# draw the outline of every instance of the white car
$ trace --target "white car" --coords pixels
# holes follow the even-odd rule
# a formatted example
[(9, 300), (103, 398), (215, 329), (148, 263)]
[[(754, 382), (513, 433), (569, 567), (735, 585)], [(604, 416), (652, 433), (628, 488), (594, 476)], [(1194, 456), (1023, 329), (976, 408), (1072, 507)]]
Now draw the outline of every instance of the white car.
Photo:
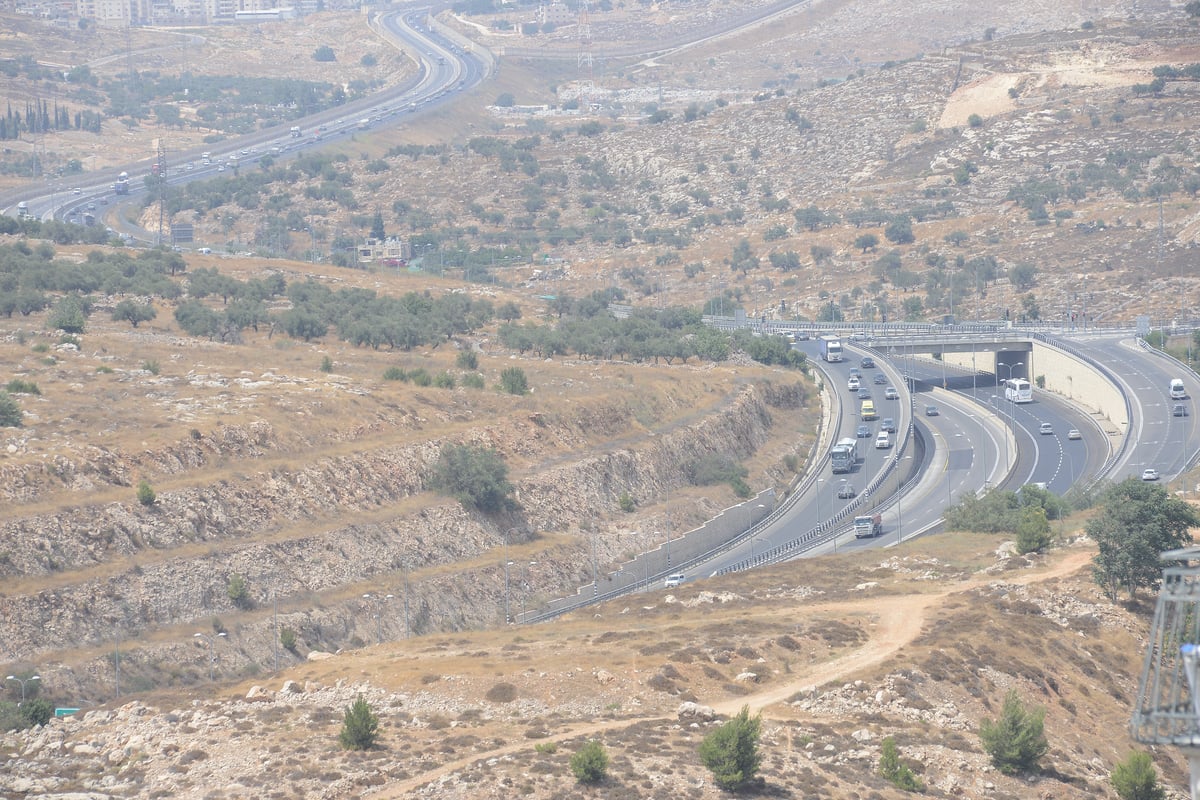
[(1040, 424), (1039, 433), (1041, 435), (1053, 435), (1053, 427), (1051, 423), (1047, 422), (1044, 422)]
[(875, 441), (875, 449), (889, 449), (891, 446), (891, 439), (890, 434), (886, 431), (880, 431)]
[(1077, 429), (1073, 428), (1068, 431), (1068, 439), (1073, 440), (1078, 440), (1082, 438), (1081, 431)]
[(1155, 468), (1148, 468), (1142, 471), (1141, 479), (1144, 481), (1157, 481), (1159, 478), (1159, 474)]
[(889, 385), (885, 390), (884, 394), (885, 398), (891, 400), (898, 399), (899, 395), (897, 389)]

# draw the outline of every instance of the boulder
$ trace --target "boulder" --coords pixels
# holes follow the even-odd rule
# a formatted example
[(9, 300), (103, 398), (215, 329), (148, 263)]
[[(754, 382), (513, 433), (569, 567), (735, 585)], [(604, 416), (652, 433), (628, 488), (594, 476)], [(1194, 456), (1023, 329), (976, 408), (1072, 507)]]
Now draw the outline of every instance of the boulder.
[(293, 680), (287, 680), (282, 686), (279, 693), (286, 694), (302, 694), (304, 691), (300, 684)]
[(685, 701), (678, 707), (677, 714), (681, 720), (690, 719), (711, 720), (715, 718), (716, 714), (714, 709), (708, 706), (701, 705), (691, 701)]

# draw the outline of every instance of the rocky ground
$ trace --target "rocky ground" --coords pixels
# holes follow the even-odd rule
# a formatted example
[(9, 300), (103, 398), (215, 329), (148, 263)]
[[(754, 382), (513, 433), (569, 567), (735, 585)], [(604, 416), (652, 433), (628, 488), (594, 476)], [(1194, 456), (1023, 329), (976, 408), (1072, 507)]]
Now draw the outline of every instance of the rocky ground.
[[(744, 704), (763, 711), (764, 794), (901, 797), (875, 774), (882, 738), (893, 735), (932, 797), (1109, 797), (1108, 771), (1125, 753), (1120, 737), (1094, 737), (1094, 730), (1122, 727), (1136, 679), (1146, 618), (1103, 600), (1080, 567), (1091, 552), (1084, 542), (1034, 561), (986, 552), (990, 537), (967, 537), (967, 541), (912, 544), (885, 559), (860, 566), (837, 556), (727, 581), (707, 581), (667, 595), (659, 592), (531, 629), (422, 637), (338, 655), (319, 654), (269, 681), (220, 684), (214, 694), (187, 703), (161, 694), (119, 703), (0, 740), (9, 755), (7, 797), (185, 797), (438, 797), (575, 796), (567, 761), (582, 741), (601, 740), (613, 760), (609, 779), (600, 789), (606, 797), (649, 797), (668, 790), (697, 798), (722, 797), (694, 754), (698, 743), (713, 727)], [(1051, 746), (1042, 776), (1027, 780), (999, 775), (979, 747), (977, 729), (1010, 687), (1046, 710)], [(361, 695), (381, 718), (380, 747), (364, 753), (340, 751), (335, 743), (344, 710)], [(1184, 797), (1181, 765), (1168, 751), (1158, 757), (1174, 797)]]

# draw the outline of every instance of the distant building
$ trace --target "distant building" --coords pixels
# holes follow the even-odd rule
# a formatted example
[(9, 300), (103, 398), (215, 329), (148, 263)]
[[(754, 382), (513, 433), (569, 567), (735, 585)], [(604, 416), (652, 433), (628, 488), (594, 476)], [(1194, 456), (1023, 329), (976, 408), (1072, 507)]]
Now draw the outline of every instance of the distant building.
[(553, 2), (548, 4), (544, 4), (539, 7), (537, 17), (537, 22), (542, 25), (549, 23), (558, 26), (573, 23), (576, 19), (576, 14), (565, 3), (559, 2)]
[(376, 263), (383, 266), (398, 267), (405, 265), (411, 256), (411, 249), (409, 241), (390, 237), (381, 242), (375, 239), (367, 239), (366, 242), (357, 246), (357, 260), (360, 265), (366, 265)]

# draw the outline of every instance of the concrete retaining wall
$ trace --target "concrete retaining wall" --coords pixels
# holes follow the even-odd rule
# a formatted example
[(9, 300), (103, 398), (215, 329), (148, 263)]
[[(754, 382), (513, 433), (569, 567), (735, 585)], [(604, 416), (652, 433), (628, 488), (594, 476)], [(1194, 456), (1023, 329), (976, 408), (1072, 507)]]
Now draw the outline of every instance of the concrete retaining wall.
[[(1123, 434), (1127, 431), (1129, 422), (1126, 405), (1119, 388), (1088, 363), (1066, 352), (1035, 340), (1032, 353), (1027, 354), (1025, 370), (1037, 392), (1036, 377), (1043, 376), (1045, 380), (1044, 390), (1053, 392), (1099, 416), (1107, 423), (1104, 427)], [(945, 353), (945, 362), (969, 369), (972, 365), (972, 353)], [(994, 371), (994, 354), (981, 352), (975, 356), (976, 368), (986, 371)], [(997, 394), (1002, 394), (998, 386)]]

